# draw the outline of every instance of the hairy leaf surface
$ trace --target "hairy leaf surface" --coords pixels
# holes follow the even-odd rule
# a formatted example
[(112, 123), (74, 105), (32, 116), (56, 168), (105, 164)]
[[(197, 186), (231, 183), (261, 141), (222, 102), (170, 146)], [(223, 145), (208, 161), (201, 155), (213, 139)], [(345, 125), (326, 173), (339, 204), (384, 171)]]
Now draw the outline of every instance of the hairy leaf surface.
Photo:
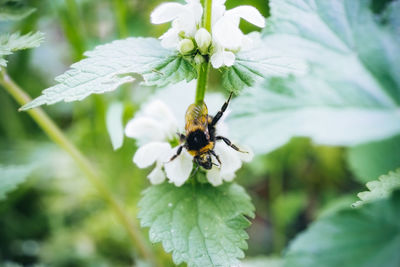
[(400, 265), (400, 222), (399, 218), (400, 210), (400, 191), (395, 191), (390, 198), (389, 198), (367, 204), (357, 209), (343, 210), (331, 216), (324, 217), (311, 225), (307, 230), (296, 238), (290, 245), (285, 256), (285, 266), (308, 267), (334, 267), (341, 266), (356, 267), (360, 266), (367, 267), (381, 266), (390, 267), (395, 267)]
[(375, 201), (384, 198), (389, 197), (393, 190), (400, 188), (400, 169), (396, 170), (398, 171), (393, 172), (389, 172), (389, 174), (380, 176), (378, 180), (368, 182), (366, 185), (370, 191), (361, 192), (357, 195), (361, 200), (354, 203), (352, 207), (356, 207), (364, 204), (368, 202)]
[(18, 33), (0, 35), (0, 66), (6, 67), (7, 63), (3, 56), (9, 55), (16, 51), (21, 50), (37, 47), (43, 42), (44, 38), (44, 34), (40, 32), (26, 34), (22, 35)]
[(185, 79), (189, 81), (197, 77), (197, 72), (191, 63), (186, 59), (173, 51), (162, 48), (159, 41), (153, 38), (130, 38), (122, 40), (118, 40), (111, 43), (99, 46), (92, 51), (84, 53), (87, 58), (72, 65), (70, 70), (56, 78), (58, 84), (43, 91), (41, 96), (21, 108), (21, 110), (25, 110), (46, 104), (53, 104), (62, 101), (68, 102), (81, 100), (92, 94), (100, 94), (117, 89), (120, 85), (131, 82), (139, 76), (144, 79), (144, 84), (151, 85), (163, 86), (171, 83), (175, 83)]
[(235, 64), (231, 67), (223, 69), (223, 84), (225, 88), (238, 94), (243, 88), (252, 86), (252, 85), (266, 77), (284, 77), (290, 74), (304, 74), (307, 69), (305, 62), (292, 56), (286, 54), (278, 48), (269, 46), (268, 42), (261, 39), (259, 33), (252, 33), (250, 36), (254, 43), (254, 47), (248, 50), (240, 52), (236, 55)]
[[(292, 56), (303, 58), (308, 62), (311, 70), (310, 74), (303, 77), (279, 78), (270, 79), (248, 92), (231, 105), (235, 107), (231, 116), (231, 125), (238, 138), (250, 145), (259, 153), (267, 153), (283, 145), (295, 136), (309, 136), (318, 144), (351, 146), (391, 137), (400, 133), (400, 72), (400, 43), (394, 32), (378, 23), (369, 8), (369, 1), (270, 0), (272, 19), (264, 38), (273, 47), (279, 47)], [(248, 129), (252, 129), (252, 134), (248, 134)]]
[(142, 226), (151, 228), (149, 233), (151, 242), (162, 242), (164, 249), (168, 252), (172, 252), (174, 262), (178, 264), (185, 262), (190, 266), (229, 266), (238, 265), (238, 258), (244, 258), (243, 249), (247, 249), (246, 240), (248, 236), (244, 229), (248, 227), (250, 223), (245, 216), (254, 217), (254, 208), (243, 188), (235, 184), (226, 184), (218, 187), (214, 187), (208, 184), (199, 184), (195, 186), (187, 184), (180, 187), (165, 183), (157, 186), (152, 186), (146, 190), (139, 204), (140, 209), (139, 216)]

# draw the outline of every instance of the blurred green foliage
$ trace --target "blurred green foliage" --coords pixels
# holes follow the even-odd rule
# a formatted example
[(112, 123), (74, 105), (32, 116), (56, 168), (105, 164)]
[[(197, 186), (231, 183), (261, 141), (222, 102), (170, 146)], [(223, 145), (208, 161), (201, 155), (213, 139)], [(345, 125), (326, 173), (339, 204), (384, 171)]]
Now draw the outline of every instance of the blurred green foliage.
[[(0, 89), (0, 164), (38, 163), (40, 167), (30, 177), (27, 182), (8, 195), (7, 201), (0, 201), (0, 263), (13, 262), (25, 265), (42, 264), (52, 266), (131, 266), (140, 263), (123, 228), (116, 221), (114, 216), (64, 152), (49, 143), (48, 139), (27, 114), (17, 112), (18, 105), (4, 91)], [(238, 172), (238, 182), (246, 187), (256, 207), (256, 217), (248, 232), (250, 236), (247, 256), (279, 255), (291, 239), (333, 203), (342, 201), (341, 196), (358, 192), (362, 186), (352, 175), (346, 161), (346, 149), (316, 146), (307, 139), (296, 138), (283, 147), (265, 156), (260, 156)], [(169, 25), (152, 26), (149, 21), (150, 12), (162, 1), (119, 0), (32, 0), (28, 3), (38, 11), (19, 23), (0, 23), (0, 31), (18, 30), (24, 33), (34, 30), (40, 30), (46, 34), (46, 41), (40, 48), (30, 51), (22, 51), (9, 58), (9, 72), (13, 79), (32, 96), (36, 96), (44, 89), (54, 84), (53, 77), (65, 71), (71, 63), (83, 57), (83, 52), (99, 44), (128, 36), (160, 36)], [(45, 108), (57, 123), (73, 141), (107, 177), (106, 183), (128, 210), (132, 218), (136, 217), (140, 192), (149, 185), (146, 175), (147, 171), (139, 170), (131, 161), (136, 148), (134, 141), (126, 139), (122, 148), (114, 152), (105, 127), (105, 116), (108, 105), (117, 99), (125, 104), (124, 122), (131, 118), (142, 102), (152, 93), (153, 89), (143, 90), (133, 85), (127, 85), (122, 89), (109, 94), (92, 96), (84, 101), (71, 104), (61, 104)], [(242, 4), (250, 4), (257, 7), (266, 17), (269, 12), (266, 0), (227, 0), (227, 8)], [(160, 245), (152, 245), (166, 266), (173, 266), (170, 256), (164, 253)], [(215, 73), (211, 79), (213, 89), (218, 90), (219, 75)], [(250, 24), (242, 23), (243, 29), (247, 32), (255, 29)], [(348, 206), (353, 202), (346, 199)]]

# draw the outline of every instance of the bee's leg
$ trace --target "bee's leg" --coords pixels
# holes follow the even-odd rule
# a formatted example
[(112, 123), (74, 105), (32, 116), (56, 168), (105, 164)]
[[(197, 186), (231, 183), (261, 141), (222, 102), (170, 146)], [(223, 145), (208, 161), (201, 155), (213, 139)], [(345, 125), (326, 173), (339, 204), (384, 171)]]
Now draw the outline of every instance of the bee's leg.
[(226, 110), (228, 106), (232, 96), (232, 92), (231, 92), (229, 97), (228, 99), (223, 105), (221, 109), (213, 118), (211, 122), (211, 126), (215, 126), (218, 121), (219, 121), (223, 114)]
[(179, 147), (175, 155), (171, 157), (172, 158), (168, 161), (171, 162), (172, 161), (180, 155), (182, 151), (183, 147), (184, 146), (179, 146)]
[(221, 165), (221, 162), (219, 156), (212, 150), (210, 150), (209, 153), (211, 153), (217, 160), (220, 165)]
[(190, 176), (190, 178), (194, 176), (197, 172), (199, 169), (200, 165), (198, 163), (196, 167), (196, 168), (192, 173)]
[(184, 143), (186, 140), (186, 136), (184, 134), (177, 132), (177, 134), (179, 138), (180, 143)]
[(249, 153), (248, 152), (240, 150), (236, 145), (232, 144), (232, 142), (227, 138), (222, 136), (218, 136), (217, 135), (216, 140), (223, 140), (226, 144), (234, 149), (239, 152), (245, 153)]

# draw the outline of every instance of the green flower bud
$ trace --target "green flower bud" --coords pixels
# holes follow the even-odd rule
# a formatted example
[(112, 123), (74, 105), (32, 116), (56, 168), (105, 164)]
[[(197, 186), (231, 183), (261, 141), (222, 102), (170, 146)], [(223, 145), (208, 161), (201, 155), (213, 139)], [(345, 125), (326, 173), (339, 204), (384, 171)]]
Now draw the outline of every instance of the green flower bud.
[(184, 55), (191, 53), (194, 49), (195, 47), (193, 41), (189, 39), (184, 39), (179, 42), (178, 47), (179, 52)]
[(196, 54), (196, 56), (194, 58), (195, 63), (198, 65), (199, 65), (205, 62), (205, 61), (204, 57), (200, 54)]
[(195, 39), (198, 47), (200, 51), (203, 55), (208, 53), (209, 48), (211, 44), (212, 38), (210, 33), (204, 28), (200, 28), (196, 33), (195, 35)]

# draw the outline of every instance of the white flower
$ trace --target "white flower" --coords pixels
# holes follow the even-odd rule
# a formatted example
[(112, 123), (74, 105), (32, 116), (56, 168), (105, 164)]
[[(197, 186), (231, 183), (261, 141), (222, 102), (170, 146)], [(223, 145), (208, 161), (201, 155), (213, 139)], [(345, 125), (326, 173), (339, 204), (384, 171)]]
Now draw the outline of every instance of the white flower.
[[(259, 27), (265, 27), (265, 19), (256, 8), (247, 5), (239, 6), (230, 10), (226, 10), (225, 4), (226, 0), (214, 0), (212, 4), (212, 11), (211, 24), (212, 34), (202, 27), (201, 22), (203, 10), (199, 0), (186, 0), (187, 4), (169, 3), (162, 4), (154, 10), (151, 16), (152, 23), (159, 24), (172, 21), (172, 28), (160, 37), (162, 46), (166, 48), (176, 49), (182, 54), (186, 55), (192, 52), (197, 52), (193, 49), (197, 48), (198, 53), (192, 53), (196, 64), (199, 64), (201, 61), (197, 55), (209, 55), (210, 60), (214, 68), (219, 68), (225, 66), (231, 67), (235, 61), (235, 53), (246, 49), (250, 49), (252, 45), (252, 41), (250, 37), (244, 34), (239, 27), (240, 19), (244, 19), (253, 24)], [(189, 39), (196, 43), (189, 43)]]
[[(219, 157), (221, 162), (221, 166), (214, 166), (211, 170), (207, 172), (207, 178), (210, 183), (215, 186), (218, 186), (222, 184), (224, 180), (229, 182), (233, 180), (235, 176), (235, 172), (241, 168), (242, 162), (250, 162), (253, 157), (253, 153), (249, 147), (241, 147), (241, 149), (247, 153), (239, 152), (226, 145), (223, 141), (216, 143), (214, 150)], [(229, 164), (225, 163), (229, 162)]]
[(257, 9), (251, 6), (240, 6), (227, 11), (215, 22), (212, 28), (213, 36), (215, 42), (219, 45), (225, 48), (233, 51), (241, 49), (244, 45), (248, 44), (249, 40), (247, 36), (243, 34), (239, 27), (240, 19), (244, 19), (253, 24), (259, 27), (265, 27), (265, 18), (261, 15)]
[[(188, 180), (193, 169), (193, 157), (184, 148), (179, 156), (170, 162), (171, 157), (176, 154), (179, 146), (171, 147), (171, 143), (176, 143), (178, 128), (177, 120), (167, 105), (161, 101), (157, 100), (145, 106), (127, 125), (125, 131), (127, 136), (137, 139), (139, 147), (133, 158), (133, 162), (140, 168), (147, 168), (155, 163), (155, 167), (147, 177), (148, 177), (152, 184), (159, 184), (165, 181), (166, 178), (177, 186), (181, 186)], [(228, 146), (222, 141), (217, 141), (214, 149), (215, 153), (219, 156), (221, 163), (220, 165), (214, 157), (213, 160), (215, 166), (207, 172), (207, 177), (210, 183), (216, 186), (221, 185), (224, 181), (232, 181), (235, 176), (235, 172), (242, 166), (242, 162), (251, 161), (252, 155), (249, 148), (242, 149), (251, 153), (241, 153)], [(217, 132), (226, 135), (226, 127), (221, 120), (217, 125)]]
[(259, 27), (265, 27), (265, 19), (259, 12), (257, 9), (251, 6), (240, 6), (227, 11), (225, 11), (225, 7), (222, 7), (225, 1), (221, 0), (215, 3), (213, 7), (219, 13), (213, 16), (212, 36), (213, 34), (214, 49), (213, 54), (211, 57), (211, 62), (214, 68), (219, 68), (223, 66), (233, 66), (235, 59), (235, 54), (232, 52), (237, 52), (244, 49), (249, 49), (252, 44), (252, 40), (241, 31), (239, 27), (240, 19), (242, 18)]
[(223, 66), (227, 66), (229, 67), (233, 65), (234, 65), (235, 59), (235, 55), (234, 53), (230, 51), (226, 51), (223, 47), (218, 45), (219, 44), (214, 44), (214, 52), (210, 59), (213, 66), (213, 67), (217, 69)]
[(176, 48), (183, 35), (187, 38), (194, 37), (199, 25), (200, 25), (203, 12), (202, 6), (198, 0), (186, 0), (186, 5), (171, 2), (167, 3), (163, 3), (154, 10), (151, 15), (151, 22), (154, 24), (161, 24), (172, 21), (172, 28), (160, 37), (162, 46), (166, 48)]
[[(170, 142), (176, 139), (178, 130), (177, 120), (167, 105), (161, 101), (156, 100), (144, 107), (143, 111), (138, 113), (127, 125), (125, 129), (125, 134), (129, 137), (137, 139), (140, 145), (132, 161), (140, 168), (146, 168), (156, 163), (155, 169), (147, 176), (152, 184), (158, 184), (164, 182), (166, 177), (177, 186), (181, 186), (186, 180), (189, 176), (192, 169), (192, 157), (186, 153), (182, 152), (178, 158), (170, 162), (171, 157), (176, 154), (176, 148), (171, 147)], [(174, 168), (169, 168), (170, 164)], [(184, 175), (186, 179), (182, 179)]]

